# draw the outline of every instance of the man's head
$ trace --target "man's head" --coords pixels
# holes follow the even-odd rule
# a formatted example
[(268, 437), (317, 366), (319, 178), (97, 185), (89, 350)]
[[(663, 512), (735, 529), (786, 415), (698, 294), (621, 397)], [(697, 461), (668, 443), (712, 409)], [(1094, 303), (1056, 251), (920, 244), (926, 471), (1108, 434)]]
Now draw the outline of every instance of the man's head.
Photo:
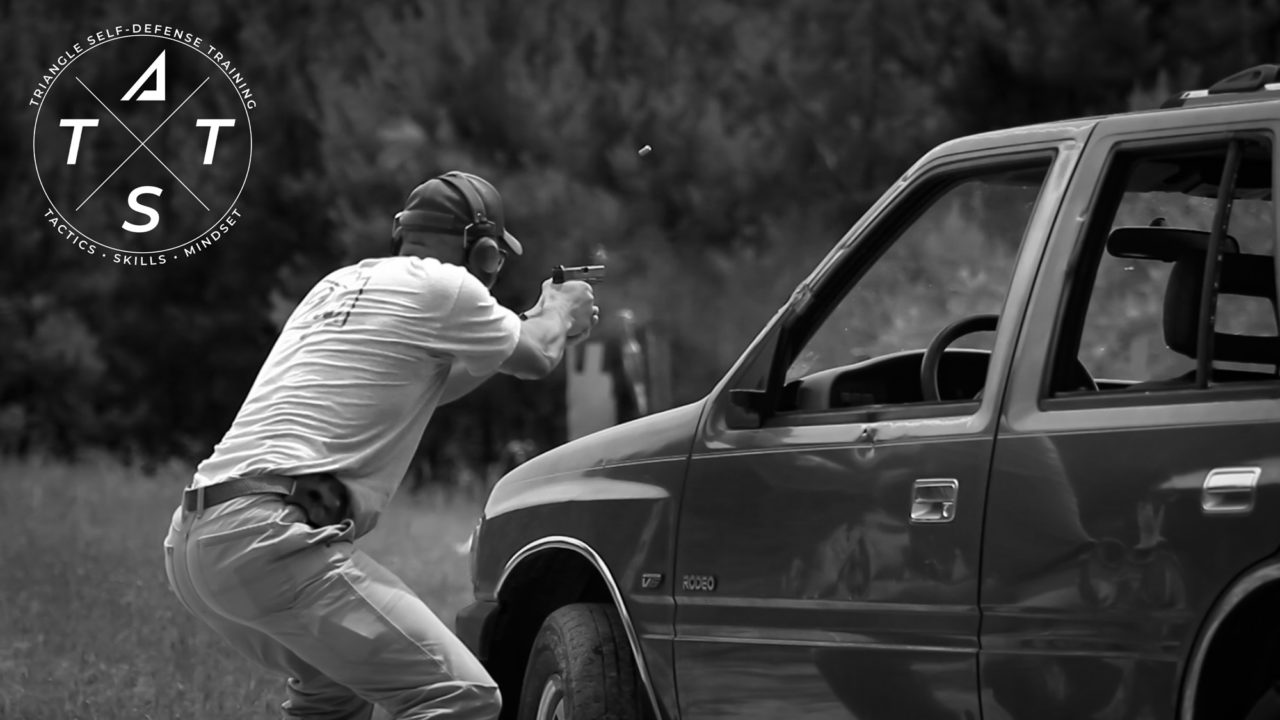
[(473, 174), (452, 171), (426, 181), (410, 192), (403, 210), (394, 217), (391, 246), (393, 254), (433, 257), (465, 267), (488, 287), (492, 286), (505, 261), (507, 254), (522, 255), (522, 246), (515, 237), (505, 230), (502, 200), (497, 190), (485, 180)]

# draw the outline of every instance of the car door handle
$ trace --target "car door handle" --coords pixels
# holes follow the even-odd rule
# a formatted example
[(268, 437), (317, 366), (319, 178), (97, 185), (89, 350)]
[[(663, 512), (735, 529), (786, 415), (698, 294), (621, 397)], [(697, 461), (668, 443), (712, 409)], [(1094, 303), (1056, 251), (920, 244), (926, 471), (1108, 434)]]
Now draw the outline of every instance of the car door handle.
[(931, 479), (919, 479), (914, 481), (910, 517), (911, 523), (943, 523), (950, 522), (955, 518), (958, 489), (958, 480), (933, 478)]
[(1261, 469), (1257, 467), (1230, 467), (1211, 470), (1204, 481), (1202, 492), (1202, 508), (1204, 512), (1213, 514), (1234, 513), (1243, 514), (1248, 513), (1253, 509), (1257, 482), (1260, 476)]

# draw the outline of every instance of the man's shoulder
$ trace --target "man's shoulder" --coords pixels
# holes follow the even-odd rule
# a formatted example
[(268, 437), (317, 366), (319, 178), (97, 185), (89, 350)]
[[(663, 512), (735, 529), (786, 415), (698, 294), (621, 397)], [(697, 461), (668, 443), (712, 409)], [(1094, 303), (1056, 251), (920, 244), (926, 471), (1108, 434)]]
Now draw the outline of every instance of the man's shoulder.
[(441, 262), (434, 258), (425, 258), (410, 256), (395, 256), (389, 257), (366, 259), (349, 267), (355, 271), (390, 280), (400, 279), (407, 280), (428, 280), (447, 281), (455, 284), (463, 281), (470, 273), (465, 269), (455, 265)]
[(491, 297), (487, 288), (465, 268), (431, 258), (396, 256), (362, 261), (351, 267), (355, 273), (354, 278), (363, 291), (377, 297), (399, 297), (403, 301), (436, 313), (462, 305), (467, 306), (482, 304)]
[(471, 274), (463, 268), (431, 258), (422, 258), (407, 256), (394, 256), (367, 259), (335, 269), (317, 283), (317, 288), (328, 285), (346, 286), (353, 283), (362, 287), (366, 292), (389, 291), (425, 292), (430, 295), (437, 295), (442, 292), (452, 295), (456, 294), (460, 286), (466, 283)]

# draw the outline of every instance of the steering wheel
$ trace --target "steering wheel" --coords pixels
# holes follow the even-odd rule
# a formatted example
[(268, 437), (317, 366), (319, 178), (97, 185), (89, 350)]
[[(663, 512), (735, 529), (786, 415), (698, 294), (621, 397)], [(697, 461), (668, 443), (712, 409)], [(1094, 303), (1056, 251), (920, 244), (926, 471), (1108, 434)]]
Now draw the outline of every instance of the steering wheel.
[[(961, 337), (978, 332), (989, 332), (997, 330), (998, 314), (983, 314), (963, 318), (947, 326), (936, 335), (926, 350), (921, 365), (921, 388), (924, 401), (937, 402), (942, 399), (938, 383), (938, 371), (942, 356), (947, 347)], [(1070, 388), (1098, 391), (1098, 386), (1083, 364), (1076, 357), (1071, 367)]]
[(960, 338), (973, 333), (995, 331), (998, 323), (998, 314), (983, 314), (963, 318), (943, 328), (930, 343), (922, 360), (920, 373), (922, 396), (926, 402), (937, 402), (942, 400), (938, 384), (938, 370), (942, 356), (946, 348)]

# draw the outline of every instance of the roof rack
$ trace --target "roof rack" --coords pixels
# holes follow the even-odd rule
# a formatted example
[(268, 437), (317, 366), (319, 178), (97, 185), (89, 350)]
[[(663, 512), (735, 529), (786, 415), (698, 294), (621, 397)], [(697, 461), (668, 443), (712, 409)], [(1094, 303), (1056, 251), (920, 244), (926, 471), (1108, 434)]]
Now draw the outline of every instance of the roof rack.
[(1185, 91), (1166, 100), (1160, 107), (1169, 108), (1269, 99), (1280, 96), (1280, 65), (1272, 64), (1255, 66), (1222, 79), (1206, 89)]

